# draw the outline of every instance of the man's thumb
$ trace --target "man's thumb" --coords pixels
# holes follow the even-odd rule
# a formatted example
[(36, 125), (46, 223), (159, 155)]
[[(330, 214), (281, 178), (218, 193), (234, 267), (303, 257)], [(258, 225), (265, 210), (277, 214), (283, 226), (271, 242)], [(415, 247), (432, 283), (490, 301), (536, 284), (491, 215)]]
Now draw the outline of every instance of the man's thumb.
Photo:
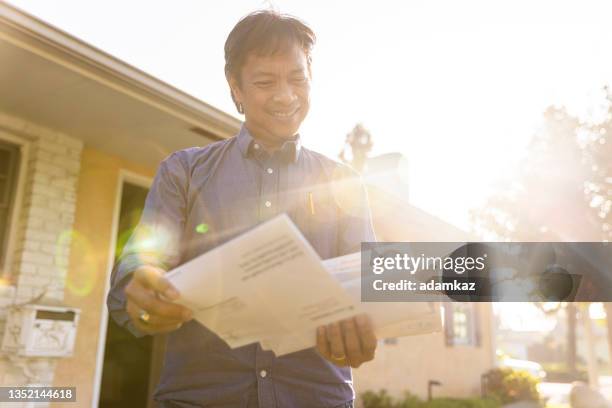
[(145, 284), (147, 286), (157, 292), (162, 294), (170, 300), (174, 300), (179, 297), (179, 293), (163, 275), (164, 271), (159, 268), (148, 266), (137, 269), (136, 272)]

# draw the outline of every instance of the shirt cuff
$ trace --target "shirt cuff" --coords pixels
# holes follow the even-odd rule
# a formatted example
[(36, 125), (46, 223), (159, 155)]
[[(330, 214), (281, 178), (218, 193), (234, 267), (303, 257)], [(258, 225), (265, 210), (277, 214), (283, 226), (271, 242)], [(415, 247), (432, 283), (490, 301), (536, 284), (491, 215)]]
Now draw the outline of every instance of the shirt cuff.
[(127, 300), (125, 294), (125, 288), (129, 282), (134, 271), (140, 267), (146, 265), (161, 267), (152, 257), (144, 257), (139, 254), (130, 254), (122, 258), (116, 265), (111, 278), (111, 287), (107, 299), (107, 305), (110, 315), (118, 325), (126, 329), (136, 337), (142, 337), (148, 334), (136, 328), (129, 316), (126, 309)]

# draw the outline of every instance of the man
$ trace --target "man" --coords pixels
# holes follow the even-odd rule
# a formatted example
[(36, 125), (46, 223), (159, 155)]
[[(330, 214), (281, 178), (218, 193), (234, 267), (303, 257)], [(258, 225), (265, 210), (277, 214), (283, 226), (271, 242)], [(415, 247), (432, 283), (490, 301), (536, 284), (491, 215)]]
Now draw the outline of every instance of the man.
[(237, 136), (202, 148), (192, 148), (174, 153), (161, 163), (147, 199), (140, 223), (127, 245), (113, 274), (108, 306), (115, 320), (137, 335), (169, 333), (164, 366), (155, 397), (163, 407), (223, 406), (232, 407), (352, 407), (354, 398), (350, 368), (373, 359), (377, 340), (367, 316), (359, 316), (317, 328), (317, 347), (279, 357), (255, 344), (232, 350), (215, 334), (191, 319), (191, 311), (171, 302), (181, 296), (163, 277), (164, 272), (221, 244), (260, 223), (282, 213), (287, 213), (323, 259), (358, 251), (361, 242), (374, 240), (365, 191), (356, 174), (346, 167), (301, 146), (298, 130), (308, 112), (311, 75), (311, 50), (315, 40), (313, 31), (297, 19), (270, 11), (260, 11), (247, 16), (234, 27), (225, 44), (226, 74), (232, 97), (239, 112), (245, 115), (244, 125)]

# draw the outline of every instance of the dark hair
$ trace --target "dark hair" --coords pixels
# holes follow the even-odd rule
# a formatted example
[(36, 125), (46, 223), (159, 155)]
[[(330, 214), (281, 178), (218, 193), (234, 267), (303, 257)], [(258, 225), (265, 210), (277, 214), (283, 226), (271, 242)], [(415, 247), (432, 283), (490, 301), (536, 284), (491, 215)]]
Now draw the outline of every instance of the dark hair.
[(254, 53), (259, 56), (269, 56), (288, 51), (294, 45), (298, 45), (306, 55), (309, 70), (311, 62), (311, 51), (316, 40), (314, 32), (306, 24), (295, 17), (279, 13), (272, 10), (261, 10), (252, 13), (241, 19), (231, 31), (225, 43), (225, 73), (228, 78), (232, 76), (240, 82), (240, 71), (250, 53)]

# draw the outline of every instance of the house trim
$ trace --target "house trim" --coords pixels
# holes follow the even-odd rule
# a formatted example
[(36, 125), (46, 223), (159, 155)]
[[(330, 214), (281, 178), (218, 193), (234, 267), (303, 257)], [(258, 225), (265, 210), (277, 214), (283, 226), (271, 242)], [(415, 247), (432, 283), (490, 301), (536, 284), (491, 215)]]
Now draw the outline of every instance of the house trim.
[(0, 139), (7, 142), (15, 144), (19, 147), (20, 157), (14, 203), (9, 217), (8, 238), (6, 249), (6, 256), (2, 265), (4, 273), (0, 277), (0, 279), (9, 280), (16, 274), (11, 269), (18, 236), (15, 233), (17, 230), (22, 208), (24, 192), (27, 175), (27, 166), (29, 159), (30, 142), (26, 139), (20, 138), (0, 129)]
[(0, 0), (0, 39), (54, 62), (86, 77), (152, 106), (213, 134), (225, 138), (233, 136), (236, 129), (240, 127), (240, 120), (130, 65), (20, 10)]

